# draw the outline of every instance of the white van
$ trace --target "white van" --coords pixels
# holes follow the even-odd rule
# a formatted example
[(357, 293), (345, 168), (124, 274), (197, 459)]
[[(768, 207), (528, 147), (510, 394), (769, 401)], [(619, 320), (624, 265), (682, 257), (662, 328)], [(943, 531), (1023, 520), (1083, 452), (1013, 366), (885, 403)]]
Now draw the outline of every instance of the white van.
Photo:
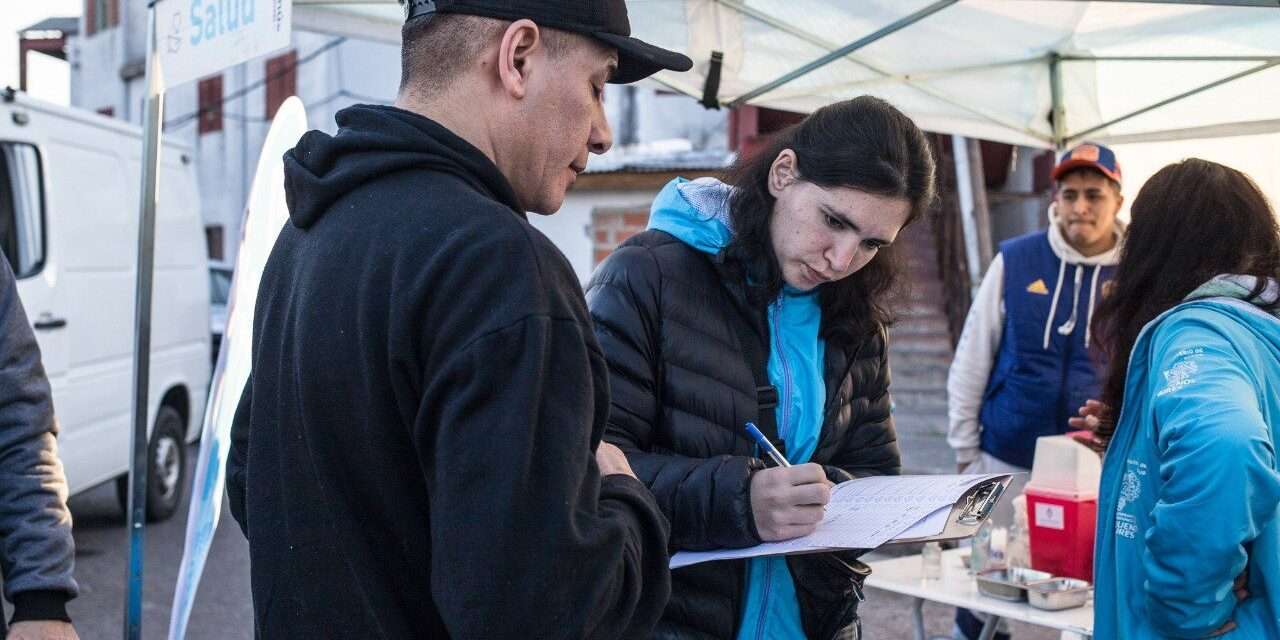
[[(0, 246), (17, 276), (19, 294), (39, 342), (60, 427), (59, 446), (72, 494), (118, 478), (118, 495), (124, 498), (132, 420), (132, 375), (142, 133), (138, 127), (92, 113), (47, 104), (8, 89), (0, 93)], [(151, 429), (149, 448), (148, 519), (165, 519), (175, 511), (188, 477), (184, 444), (198, 437), (210, 378), (209, 277), (196, 180), (188, 148), (166, 143), (161, 155), (159, 206), (156, 219), (152, 344), (148, 416)]]

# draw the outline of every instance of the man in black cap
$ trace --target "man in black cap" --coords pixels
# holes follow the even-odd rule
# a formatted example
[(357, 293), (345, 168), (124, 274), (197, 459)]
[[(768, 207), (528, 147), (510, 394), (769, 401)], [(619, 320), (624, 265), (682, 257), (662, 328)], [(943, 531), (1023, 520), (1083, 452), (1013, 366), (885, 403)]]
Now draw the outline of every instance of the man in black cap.
[(232, 510), (250, 542), (256, 631), (265, 638), (603, 638), (644, 636), (661, 614), (669, 592), (667, 522), (618, 449), (600, 442), (609, 406), (606, 364), (595, 341), (578, 282), (566, 258), (526, 220), (525, 212), (554, 213), (591, 153), (604, 153), (612, 142), (602, 103), (605, 82), (632, 82), (662, 69), (687, 70), (689, 59), (630, 38), (624, 1), (411, 0), (403, 33), (401, 89), (395, 107), (355, 106), (338, 113), (336, 137), (312, 130), (285, 157), (285, 184), (290, 215), (264, 271), (254, 322), (253, 369), (235, 420), (228, 476)]

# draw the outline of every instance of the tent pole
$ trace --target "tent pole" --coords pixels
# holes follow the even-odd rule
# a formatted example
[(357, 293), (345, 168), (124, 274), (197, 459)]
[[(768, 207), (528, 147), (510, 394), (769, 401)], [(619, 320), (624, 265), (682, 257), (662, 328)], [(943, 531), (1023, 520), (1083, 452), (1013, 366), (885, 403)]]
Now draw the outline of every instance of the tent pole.
[[(1280, 0), (1102, 0), (1106, 1), (1120, 1), (1151, 4), (1198, 5), (1270, 8), (1280, 7)], [(1098, 0), (1064, 0), (1068, 2), (1089, 2)], [(363, 0), (376, 2), (380, 0)], [(321, 1), (333, 1), (331, 0), (317, 0)]]
[(1110, 145), (1150, 142), (1160, 142), (1268, 134), (1280, 132), (1280, 119), (1242, 121), (1176, 129), (1155, 130), (1143, 132), (1102, 137), (1100, 141)]
[(1052, 140), (1055, 149), (1062, 150), (1066, 143), (1066, 117), (1065, 112), (1061, 68), (1062, 61), (1060, 55), (1052, 52), (1049, 57), (1051, 93), (1052, 103), (1050, 117), (1052, 129)]
[(972, 183), (973, 205), (972, 214), (980, 265), (984, 273), (993, 258), (993, 253), (989, 206), (986, 188), (985, 171), (980, 142), (977, 138), (967, 137), (966, 142), (966, 149), (969, 159), (969, 177)]
[[(963, 104), (952, 98), (914, 82), (917, 76), (896, 74), (849, 55), (848, 60), (882, 76), (877, 79), (843, 83), (826, 87), (818, 87), (818, 91), (838, 90), (856, 87), (863, 84), (889, 80), (901, 81), (906, 86), (938, 100), (1002, 127), (1025, 134), (1043, 141), (1048, 141), (1043, 134), (1021, 126), (1007, 122)], [(745, 16), (759, 21), (828, 51), (837, 49), (838, 45), (756, 8), (747, 6), (736, 0), (717, 0), (717, 4), (727, 7)], [(938, 71), (936, 75), (952, 75), (962, 72), (1038, 63), (1044, 59), (1041, 55), (1031, 59), (968, 67), (957, 70)], [(775, 92), (773, 99), (792, 97), (785, 92)], [(813, 90), (792, 92), (797, 95), (809, 95)], [(688, 94), (696, 98), (699, 94)]]
[(136, 274), (135, 338), (133, 370), (133, 429), (131, 435), (131, 461), (128, 478), (128, 519), (129, 553), (123, 635), (126, 640), (141, 639), (143, 569), (144, 565), (144, 534), (148, 472), (148, 404), (154, 250), (155, 246), (155, 219), (158, 195), (158, 172), (164, 99), (157, 67), (156, 40), (156, 0), (148, 2), (148, 27), (145, 80), (147, 89), (143, 131), (143, 143)]
[(1063, 55), (1059, 58), (1064, 61), (1105, 62), (1271, 62), (1280, 61), (1280, 57), (1274, 56), (1099, 56), (1077, 55)]
[(1211, 83), (1160, 101), (1091, 128), (1071, 136), (1068, 141), (1076, 140), (1119, 123), (1172, 103), (1236, 80), (1280, 65), (1280, 59), (1271, 62), (1259, 65), (1249, 69), (1218, 80)]
[(971, 156), (967, 137), (959, 135), (952, 135), (952, 153), (956, 175), (956, 187), (965, 247), (966, 261), (968, 269), (971, 300), (975, 296), (981, 282), (983, 271), (978, 225), (975, 216), (975, 182), (971, 165)]
[(821, 57), (768, 83), (739, 96), (728, 104), (728, 108), (735, 108), (743, 105), (753, 99), (769, 92), (832, 62), (845, 57), (851, 53), (913, 24), (960, 1), (958, 0), (939, 0), (916, 12), (902, 18), (885, 27)]

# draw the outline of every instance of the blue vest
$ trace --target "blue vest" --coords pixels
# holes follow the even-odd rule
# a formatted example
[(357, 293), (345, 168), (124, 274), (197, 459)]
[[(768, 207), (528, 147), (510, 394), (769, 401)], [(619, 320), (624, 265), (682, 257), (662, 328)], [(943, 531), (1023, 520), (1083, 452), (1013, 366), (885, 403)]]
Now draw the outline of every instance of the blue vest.
[[(1004, 265), (1003, 297), (1005, 316), (1003, 336), (985, 393), (980, 418), (982, 426), (981, 449), (1001, 461), (1027, 469), (1032, 465), (1036, 438), (1068, 431), (1067, 421), (1088, 398), (1099, 399), (1101, 367), (1085, 344), (1093, 281), (1099, 268), (1097, 291), (1113, 276), (1114, 267), (1066, 264), (1060, 289), (1058, 285), (1062, 262), (1051, 248), (1046, 230), (1015, 238), (999, 245)], [(1058, 330), (1072, 318), (1074, 293), (1076, 318), (1073, 330), (1064, 335)], [(1052, 308), (1053, 316), (1047, 349), (1044, 343), (1045, 329)], [(1080, 284), (1076, 286), (1076, 268), (1082, 269)]]

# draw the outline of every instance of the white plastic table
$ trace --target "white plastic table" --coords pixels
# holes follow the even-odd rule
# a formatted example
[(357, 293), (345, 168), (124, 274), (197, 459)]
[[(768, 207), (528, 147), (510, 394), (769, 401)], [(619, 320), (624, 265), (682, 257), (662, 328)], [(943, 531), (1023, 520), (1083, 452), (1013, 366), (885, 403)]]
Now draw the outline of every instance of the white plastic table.
[(963, 564), (961, 548), (943, 551), (941, 578), (929, 580), (923, 578), (922, 560), (919, 554), (883, 560), (866, 562), (873, 570), (865, 586), (910, 596), (914, 599), (913, 609), (917, 640), (926, 640), (922, 611), (923, 603), (927, 600), (990, 614), (990, 618), (984, 626), (980, 640), (989, 640), (994, 634), (1000, 619), (1013, 620), (1076, 634), (1085, 638), (1092, 638), (1093, 614), (1092, 600), (1085, 607), (1056, 611), (1044, 611), (1023, 603), (1009, 602), (983, 595), (978, 591), (976, 583)]

